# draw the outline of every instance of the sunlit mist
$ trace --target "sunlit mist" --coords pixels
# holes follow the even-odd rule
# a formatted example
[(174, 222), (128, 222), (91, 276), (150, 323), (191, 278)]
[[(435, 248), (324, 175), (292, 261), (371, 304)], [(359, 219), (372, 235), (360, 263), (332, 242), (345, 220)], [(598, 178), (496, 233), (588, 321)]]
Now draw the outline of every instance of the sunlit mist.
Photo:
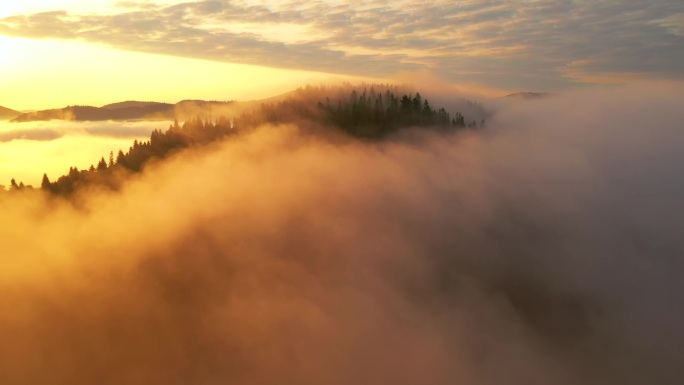
[(681, 0), (637, 1), (496, 1), (206, 0), (0, 0), (0, 385), (457, 385), (684, 385), (684, 126), (684, 4)]

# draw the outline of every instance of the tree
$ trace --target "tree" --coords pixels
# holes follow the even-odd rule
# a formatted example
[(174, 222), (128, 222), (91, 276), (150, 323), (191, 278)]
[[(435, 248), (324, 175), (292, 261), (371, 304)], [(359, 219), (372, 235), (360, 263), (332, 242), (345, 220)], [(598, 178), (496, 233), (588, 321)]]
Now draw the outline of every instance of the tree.
[(98, 161), (97, 169), (100, 170), (105, 170), (107, 168), (107, 164), (103, 156), (99, 162)]
[(48, 191), (51, 190), (51, 184), (49, 179), (46, 173), (44, 173), (41, 184), (41, 188)]
[(422, 98), (420, 94), (421, 93), (416, 93), (416, 95), (413, 100), (412, 102), (413, 106), (413, 110), (416, 112), (420, 112), (422, 105)]
[(464, 127), (466, 126), (465, 122), (464, 117), (463, 115), (457, 112), (456, 115), (456, 116), (453, 121), (453, 125), (456, 127)]
[(13, 177), (11, 180), (11, 190), (15, 190), (19, 189), (19, 187), (15, 179)]
[(401, 99), (401, 110), (406, 113), (410, 112), (411, 108), (412, 101), (410, 95), (404, 95)]
[(117, 155), (116, 164), (122, 164), (124, 162), (125, 158), (125, 156), (122, 150), (119, 150), (118, 154)]

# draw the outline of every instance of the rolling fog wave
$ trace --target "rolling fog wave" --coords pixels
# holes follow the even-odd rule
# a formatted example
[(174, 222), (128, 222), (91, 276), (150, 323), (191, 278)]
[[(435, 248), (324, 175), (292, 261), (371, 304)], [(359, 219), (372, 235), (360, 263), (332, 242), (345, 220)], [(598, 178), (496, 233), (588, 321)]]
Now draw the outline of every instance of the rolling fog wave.
[(3, 223), (0, 234), (0, 384), (153, 384), (360, 384), (680, 384), (684, 378), (684, 340), (681, 273), (684, 247), (681, 166), (684, 135), (681, 128), (683, 87), (653, 84), (605, 90), (586, 90), (562, 97), (502, 107), (484, 130), (448, 134), (410, 130), (379, 144), (305, 133), (295, 125), (262, 128), (250, 134), (207, 148), (185, 152), (147, 169), (117, 193), (92, 190), (83, 193), (76, 207), (35, 194), (10, 194), (0, 201)]

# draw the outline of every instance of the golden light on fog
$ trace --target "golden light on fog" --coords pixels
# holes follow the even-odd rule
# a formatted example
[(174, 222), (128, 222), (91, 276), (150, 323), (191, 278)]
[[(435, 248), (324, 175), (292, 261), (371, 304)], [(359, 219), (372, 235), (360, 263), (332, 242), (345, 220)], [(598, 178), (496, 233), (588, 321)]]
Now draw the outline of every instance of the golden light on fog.
[[(102, 156), (106, 157), (112, 150), (115, 154), (120, 149), (126, 151), (134, 139), (143, 140), (149, 137), (148, 133), (143, 134), (141, 128), (149, 128), (150, 133), (153, 129), (166, 129), (166, 122), (146, 122), (142, 123), (106, 122), (89, 123), (51, 121), (53, 122), (21, 123), (10, 123), (0, 122), (0, 149), (0, 185), (8, 186), (12, 178), (37, 187), (44, 172), (53, 179), (67, 172), (71, 166), (82, 170), (97, 162)], [(103, 134), (97, 135), (88, 133), (88, 129), (112, 127), (124, 131), (138, 129), (141, 135), (128, 135), (124, 137), (114, 137)], [(37, 133), (43, 139), (21, 137), (26, 135), (17, 133)], [(10, 134), (16, 134), (16, 139), (6, 138)]]
[[(0, 0), (0, 185), (0, 385), (51, 384), (187, 385), (192, 384), (435, 384), (684, 385), (684, 309), (682, 302), (684, 183), (680, 178), (684, 144), (684, 81), (646, 81), (657, 75), (680, 79), (679, 39), (677, 0), (662, 0), (640, 10), (611, 0), (591, 2), (515, 1), (359, 2), (332, 0), (309, 2), (259, 0)], [(578, 87), (579, 83), (622, 83), (627, 85)]]
[[(28, 39), (0, 36), (0, 106), (17, 110), (36, 110), (60, 108), (70, 105), (89, 105), (98, 106), (128, 100), (152, 101), (173, 103), (188, 99), (213, 100), (245, 100), (265, 98), (289, 91), (305, 84), (313, 84), (335, 80), (334, 75), (305, 71), (276, 69), (250, 65), (226, 63), (161, 55), (121, 51), (107, 47), (73, 41)], [(45, 171), (50, 177), (64, 174), (72, 165), (84, 169), (111, 150), (126, 149), (133, 139), (79, 137), (70, 135), (50, 142), (19, 140), (0, 142), (0, 157), (7, 165), (0, 173), (0, 185), (7, 185), (12, 177), (36, 186)], [(0, 126), (0, 134), (7, 131), (29, 129), (29, 125), (22, 123)], [(352, 76), (344, 80), (355, 80)], [(157, 128), (168, 127), (164, 124)]]

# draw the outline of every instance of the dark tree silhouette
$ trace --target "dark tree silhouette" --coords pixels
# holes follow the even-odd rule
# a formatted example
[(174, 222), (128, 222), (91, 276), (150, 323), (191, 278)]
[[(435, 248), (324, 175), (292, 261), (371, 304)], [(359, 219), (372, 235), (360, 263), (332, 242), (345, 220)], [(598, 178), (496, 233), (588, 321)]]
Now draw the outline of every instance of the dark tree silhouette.
[(46, 173), (44, 173), (41, 184), (41, 188), (44, 190), (52, 191), (51, 190), (51, 184), (49, 179)]
[(103, 156), (99, 162), (98, 161), (97, 169), (99, 170), (103, 170), (107, 169), (107, 164)]
[[(299, 90), (292, 96), (277, 103), (264, 104), (253, 110), (244, 112), (232, 120), (222, 115), (215, 122), (198, 117), (186, 121), (181, 125), (176, 118), (166, 131), (154, 130), (147, 141), (135, 140), (128, 151), (119, 150), (115, 159), (113, 151), (109, 155), (109, 163), (102, 157), (95, 167), (81, 171), (74, 167), (70, 168), (69, 173), (51, 183), (45, 174), (41, 186), (43, 190), (60, 195), (69, 196), (81, 186), (95, 183), (116, 189), (121, 178), (115, 178), (116, 174), (141, 172), (150, 159), (160, 159), (188, 147), (204, 145), (267, 124), (297, 123), (302, 124), (311, 123), (318, 128), (322, 124), (335, 126), (351, 136), (369, 139), (380, 139), (406, 127), (417, 127), (435, 129), (462, 128), (466, 126), (463, 116), (457, 112), (453, 120), (444, 108), (435, 110), (419, 93), (397, 96), (393, 86), (378, 86), (382, 91), (376, 91), (376, 86), (371, 86), (369, 91), (367, 86), (360, 92), (353, 88), (341, 89), (318, 87), (308, 87)], [(13, 179), (12, 189), (21, 189)]]

